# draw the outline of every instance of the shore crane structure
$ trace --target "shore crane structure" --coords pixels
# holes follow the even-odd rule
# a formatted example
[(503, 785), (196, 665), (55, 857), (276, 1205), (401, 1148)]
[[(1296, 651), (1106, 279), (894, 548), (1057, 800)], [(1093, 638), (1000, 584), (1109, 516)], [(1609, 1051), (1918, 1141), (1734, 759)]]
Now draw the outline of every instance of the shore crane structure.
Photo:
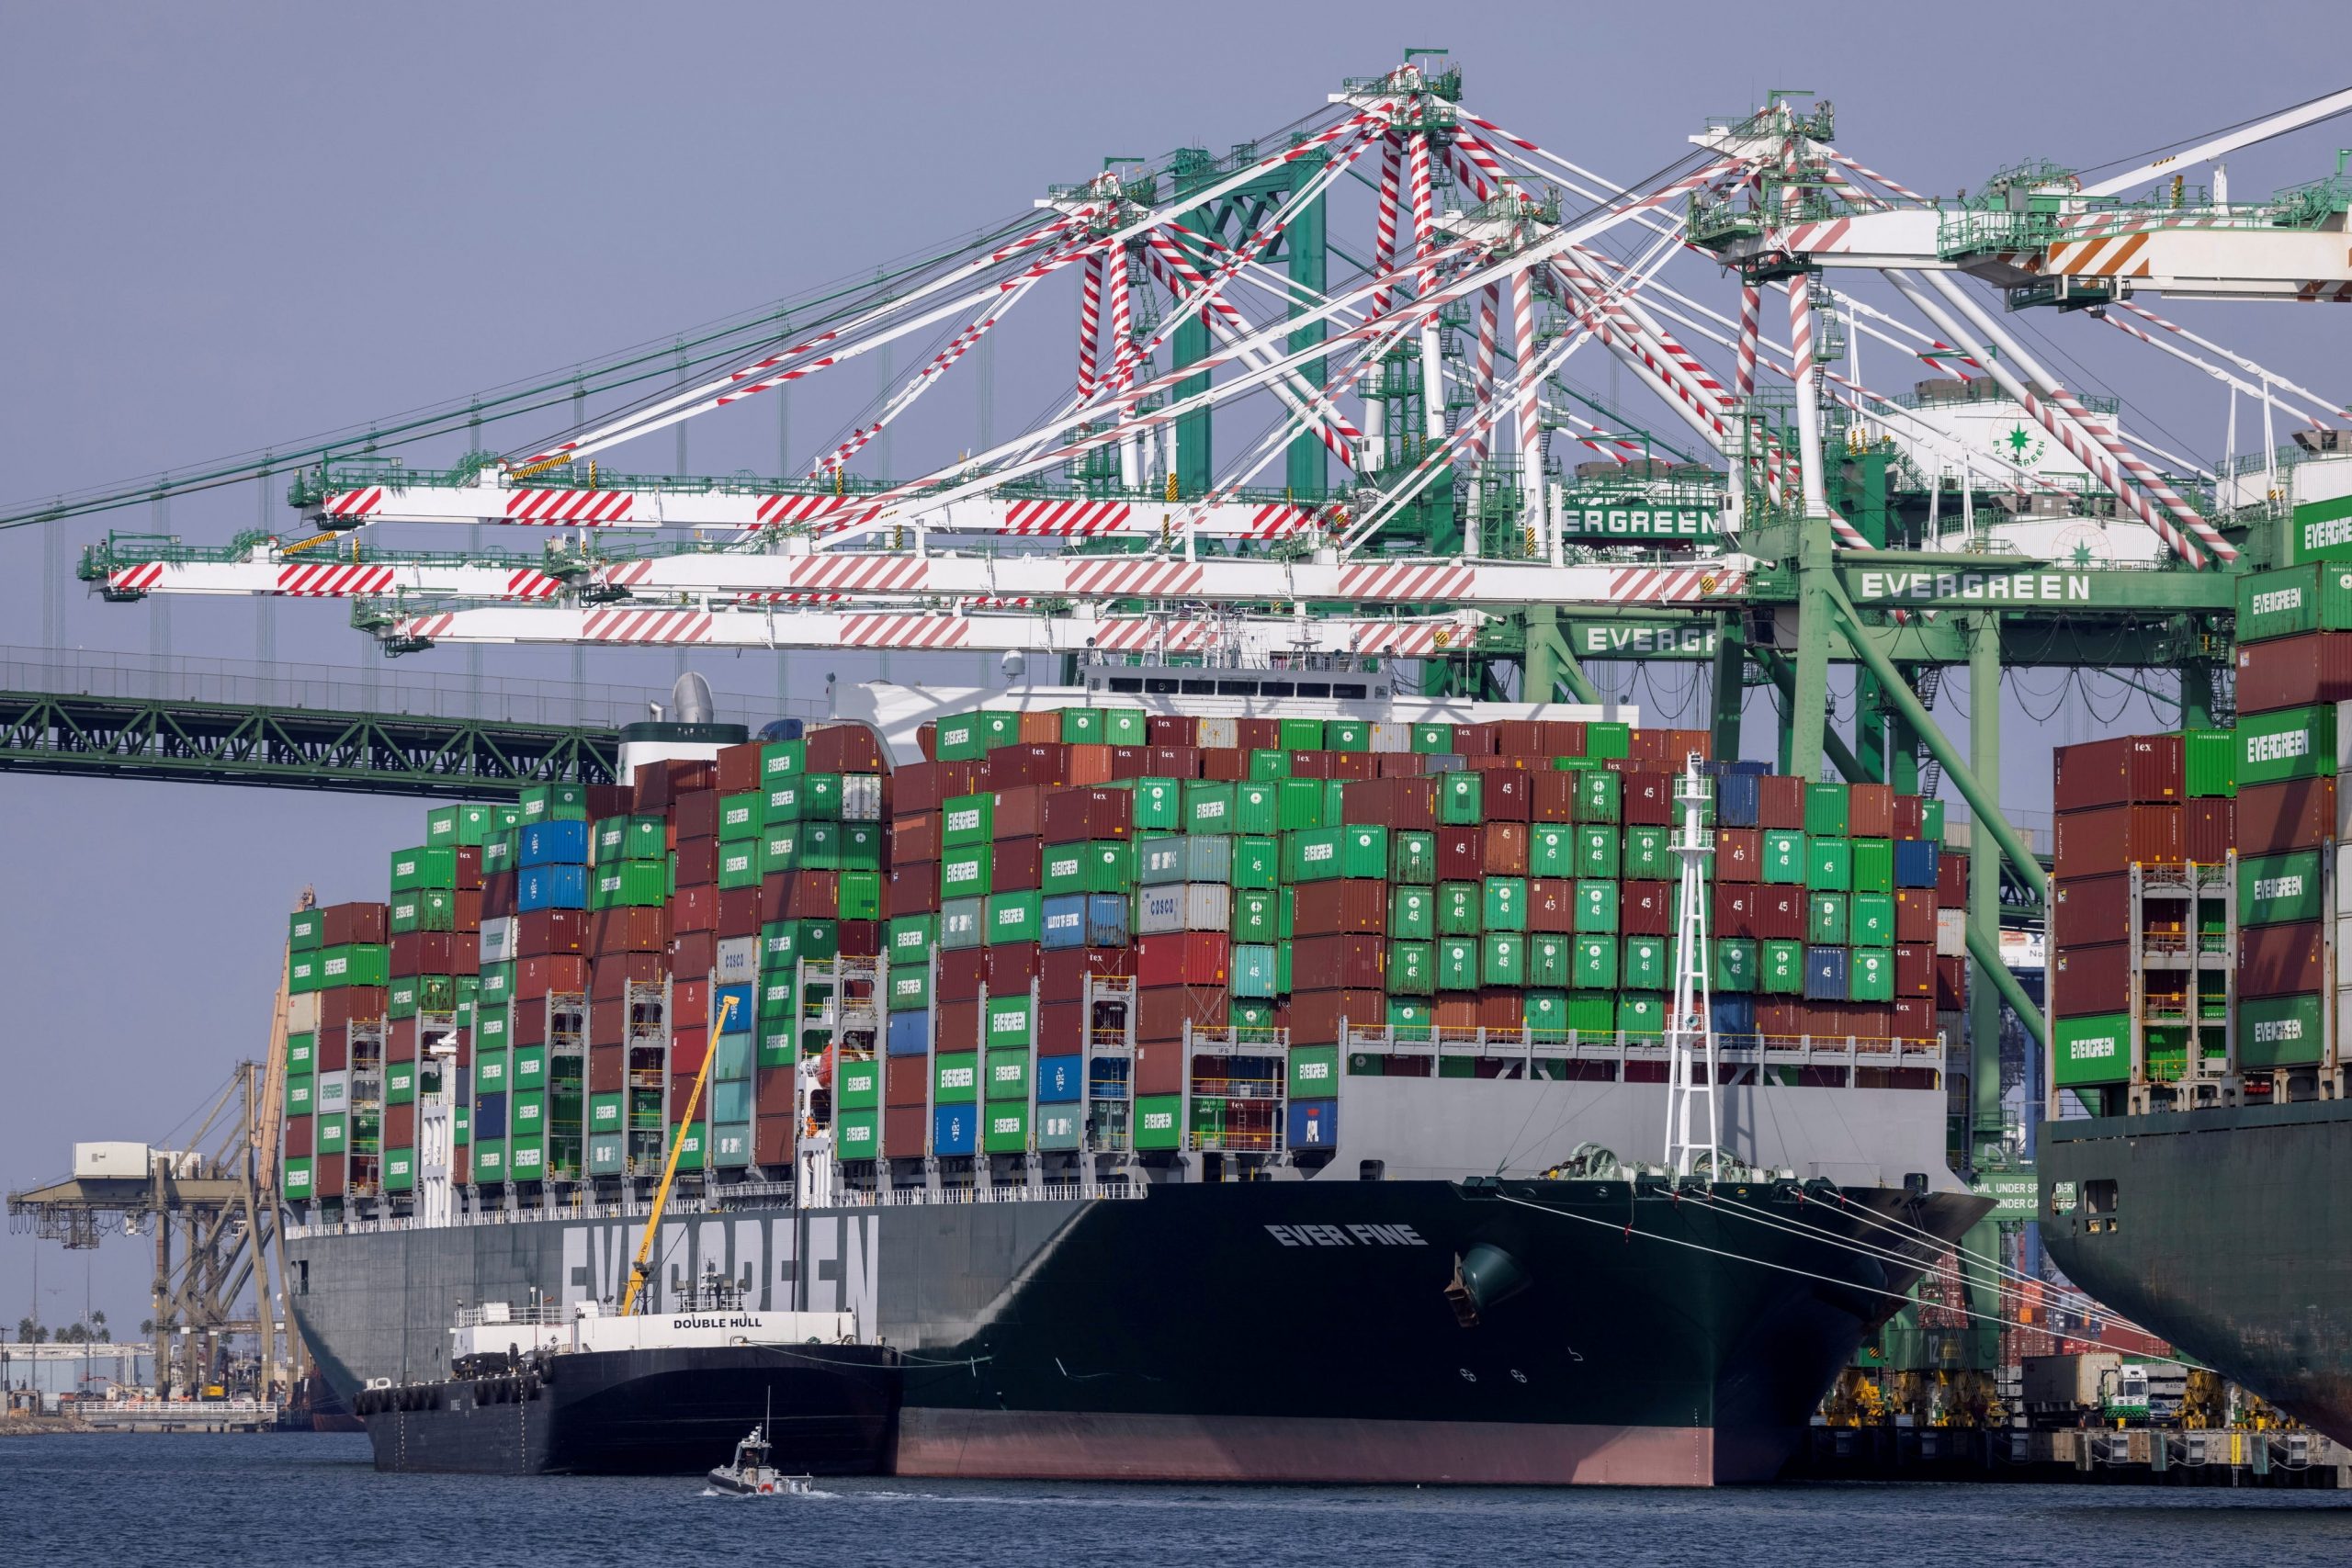
[[(2038, 899), (2047, 875), (1997, 802), (1999, 703), (1973, 701), (1963, 747), (1931, 715), (1942, 670), (1966, 668), (1974, 693), (2024, 666), (2177, 671), (2184, 724), (2227, 721), (2236, 572), (2279, 559), (2292, 508), (2352, 490), (2352, 465), (2331, 463), (2345, 407), (2170, 321), (2140, 301), (2153, 296), (2318, 302), (2352, 299), (2345, 172), (2247, 204), (2230, 199), (2220, 158), (2352, 109), (2352, 91), (2332, 94), (2097, 181), (2046, 163), (2004, 172), (1966, 200), (1929, 200), (1838, 148), (1831, 105), (1799, 93), (1705, 128), (1668, 167), (1629, 185), (1522, 137), (1473, 106), (1443, 52), (1416, 50), (1267, 141), (1115, 161), (949, 252), (676, 346), (676, 365), (651, 352), (324, 447), (188, 475), (189, 487), (286, 471), (306, 535), (264, 527), (216, 547), (122, 533), (86, 552), (81, 575), (109, 600), (186, 593), (337, 598), (390, 654), (461, 644), (1037, 652), (1080, 661), (1418, 660), (1433, 693), (1596, 701), (1586, 658), (1708, 663), (1718, 750), (1736, 751), (1747, 687), (1777, 690), (1782, 768), (1958, 790), (1984, 837), (1972, 866), (1972, 1149), (1999, 1136), (1998, 1007), (2006, 1000), (2046, 1043), (2044, 1023), (1996, 948), (2003, 885)], [(2168, 453), (2123, 423), (2116, 401), (2063, 385), (2001, 317), (2035, 307), (2132, 338), (2260, 403), (2265, 450), (2211, 464)], [(916, 364), (793, 474), (714, 479), (613, 471), (628, 445), (911, 349)], [(888, 471), (888, 434), (997, 339), (1036, 321), (1067, 334), (1076, 297), (1075, 372), (1043, 419), (912, 472)], [(390, 448), (564, 403), (575, 417), (560, 434), (441, 468), (409, 468)], [(1566, 376), (1588, 346), (1608, 355), (1673, 425), (1653, 434)], [(443, 524), (540, 530), (535, 548), (401, 547), (379, 539)], [(1859, 379), (1860, 340), (1926, 380), (1883, 393)], [(1662, 276), (1691, 257), (1736, 289), (1719, 308)], [(148, 500), (156, 486), (82, 496), (28, 516), (70, 516)], [(1831, 665), (1857, 666), (1850, 740), (1832, 731)], [(1849, 291), (1874, 273), (1909, 316)], [(2269, 438), (2279, 417), (2300, 432), (2283, 455)]]

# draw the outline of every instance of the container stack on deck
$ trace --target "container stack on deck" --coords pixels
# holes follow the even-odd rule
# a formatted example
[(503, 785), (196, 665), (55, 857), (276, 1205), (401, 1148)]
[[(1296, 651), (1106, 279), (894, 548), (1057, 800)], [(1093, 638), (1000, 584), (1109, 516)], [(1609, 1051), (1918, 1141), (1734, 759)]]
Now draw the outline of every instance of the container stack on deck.
[[(298, 1019), (286, 1153), (297, 1197), (399, 1194), (416, 1180), (415, 1099), (455, 1072), (458, 1181), (481, 1188), (655, 1174), (675, 1135), (685, 1172), (784, 1172), (802, 1131), (796, 1064), (821, 1053), (820, 1118), (844, 1161), (962, 1161), (1091, 1151), (1314, 1152), (1336, 1141), (1342, 1075), (1569, 1074), (1573, 1044), (1655, 1043), (1675, 978), (1674, 774), (1707, 735), (1600, 723), (1388, 724), (1340, 719), (1202, 718), (1092, 707), (962, 715), (923, 729), (924, 761), (888, 771), (869, 730), (840, 726), (640, 768), (628, 787), (534, 788), (516, 805), (446, 807), (429, 815), (424, 844), (393, 856), (390, 900), (298, 916), (291, 947)], [(1768, 776), (1759, 764), (1712, 762), (1715, 841), (1708, 871), (1715, 1029), (1728, 1040), (1929, 1041), (1959, 997), (1963, 857), (1940, 851), (1940, 809), (1887, 788)]]

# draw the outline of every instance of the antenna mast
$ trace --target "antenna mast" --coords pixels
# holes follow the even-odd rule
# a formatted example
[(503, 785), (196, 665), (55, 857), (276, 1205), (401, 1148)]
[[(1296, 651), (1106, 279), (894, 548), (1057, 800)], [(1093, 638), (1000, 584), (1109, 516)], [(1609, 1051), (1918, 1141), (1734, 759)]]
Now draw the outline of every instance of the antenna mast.
[[(1713, 1174), (1720, 1134), (1716, 1093), (1719, 1074), (1708, 974), (1708, 911), (1704, 861), (1713, 851), (1712, 829), (1703, 824), (1713, 788), (1695, 752), (1687, 755), (1685, 773), (1678, 778), (1675, 798), (1683, 814), (1668, 846), (1680, 861), (1676, 942), (1676, 981), (1667, 1031), (1669, 1062), (1666, 1164), (1678, 1176), (1689, 1176), (1703, 1152), (1710, 1177)], [(1702, 1098), (1705, 1105), (1705, 1140), (1693, 1141), (1694, 1103)], [(1703, 1055), (1703, 1077), (1698, 1059)]]

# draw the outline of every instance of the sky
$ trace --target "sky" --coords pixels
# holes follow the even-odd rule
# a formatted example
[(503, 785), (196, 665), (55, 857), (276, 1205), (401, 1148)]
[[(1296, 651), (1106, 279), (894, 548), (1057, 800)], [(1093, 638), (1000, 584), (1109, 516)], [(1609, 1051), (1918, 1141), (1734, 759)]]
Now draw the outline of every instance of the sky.
[[(1384, 72), (1408, 45), (1446, 45), (1465, 72), (1465, 99), (1505, 125), (1623, 181), (1674, 164), (1707, 117), (1744, 113), (1773, 88), (1809, 87), (1836, 102), (1839, 146), (1917, 189), (1950, 193), (2030, 155), (2085, 168), (2123, 159), (2342, 85), (2327, 51), (2335, 7), (2247, 2), (2218, 28), (2208, 6), (2144, 0), (2113, 26), (2058, 28), (2046, 4), (1929, 6), (1472, 5), (1442, 11), (1366, 0), (1339, 9), (1203, 3), (1163, 13), (1080, 6), (433, 5), (51, 5), (0, 2), (0, 172), (14, 242), (0, 251), (0, 505), (198, 463), (458, 398), (782, 299), (1000, 220), (1114, 156), (1230, 146), (1313, 111), (1341, 77)], [(73, 1140), (169, 1137), (266, 1039), (285, 914), (306, 885), (326, 900), (381, 895), (386, 852), (416, 839), (423, 804), (368, 797), (0, 776), (0, 976), (13, 1002), (0, 1033), (0, 1183), (17, 1189), (62, 1173)], [(289, 514), (250, 484), (94, 521), (0, 534), (0, 643), (381, 670), (334, 604), (105, 605), (70, 579), (75, 553), (111, 527), (214, 542)], [(2223, 400), (2214, 385), (2075, 319), (2033, 323), (2140, 425), (2197, 456), (2219, 454)], [(2045, 811), (2048, 746), (2171, 722), (2122, 688), (2029, 672), (2010, 691), (2003, 787), (2012, 808)], [(779, 446), (806, 457), (875, 394), (875, 378), (691, 436), (689, 472), (779, 471)], [(2178, 305), (2168, 313), (2324, 390), (2352, 319), (2286, 306)], [(819, 695), (825, 677), (988, 680), (991, 662), (813, 654), (706, 665), (721, 692)], [(425, 670), (665, 686), (677, 664), (669, 654), (439, 649), (415, 661)], [(146, 1251), (119, 1239), (94, 1255), (40, 1257), (41, 1316), (69, 1322), (88, 1288), (118, 1326), (146, 1316)], [(2330, 172), (2341, 124), (2231, 161), (2240, 197)], [(899, 449), (908, 461), (976, 444), (977, 393), (942, 389)], [(993, 373), (1001, 436), (1052, 396), (1046, 349), (1008, 347)], [(33, 1242), (0, 1239), (0, 1324), (35, 1304)], [(1690, 695), (1669, 675), (1634, 694), (1660, 713)], [(628, 455), (634, 468), (673, 468), (668, 434)], [(505, 448), (548, 432), (515, 427), (488, 438)], [(1581, 365), (1594, 390), (1616, 390), (1604, 364)], [(1729, 292), (1690, 263), (1682, 286)]]

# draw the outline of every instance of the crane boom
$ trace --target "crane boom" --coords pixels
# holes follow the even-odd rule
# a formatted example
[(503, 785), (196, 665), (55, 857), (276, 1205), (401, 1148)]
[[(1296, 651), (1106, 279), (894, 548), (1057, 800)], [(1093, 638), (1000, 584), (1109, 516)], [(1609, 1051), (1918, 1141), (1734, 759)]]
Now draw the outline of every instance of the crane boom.
[(2165, 154), (2122, 174), (2083, 186), (2080, 195), (2092, 197), (2117, 195), (2169, 174), (2176, 168), (2216, 160), (2231, 152), (2352, 111), (2352, 87), (2347, 87), (2219, 133), (2192, 146)]
[(722, 1000), (720, 1016), (706, 1048), (669, 1152), (663, 1172), (650, 1208), (647, 1224), (630, 1269), (619, 1312), (623, 1317), (635, 1315), (636, 1304), (648, 1278), (648, 1265), (662, 1218), (673, 1184), (684, 1142), (708, 1077), (711, 1063), (717, 1053), (715, 1041), (731, 1020), (738, 998), (730, 994)]

